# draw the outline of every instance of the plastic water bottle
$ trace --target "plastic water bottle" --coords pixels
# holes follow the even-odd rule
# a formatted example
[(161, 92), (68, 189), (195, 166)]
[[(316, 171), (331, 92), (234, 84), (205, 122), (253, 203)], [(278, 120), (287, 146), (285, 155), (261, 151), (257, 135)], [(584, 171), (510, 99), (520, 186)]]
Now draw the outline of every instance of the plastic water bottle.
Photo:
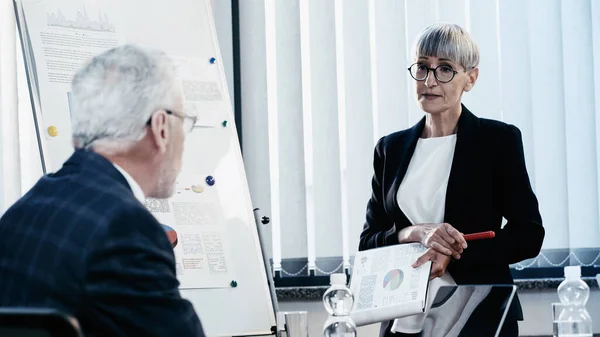
[(581, 268), (578, 266), (568, 266), (564, 268), (565, 275), (565, 279), (559, 286), (557, 291), (560, 301), (566, 306), (559, 316), (557, 324), (557, 335), (560, 337), (592, 337), (592, 321), (590, 316), (585, 307), (589, 297), (589, 287), (581, 278)]
[(323, 332), (323, 337), (356, 337), (356, 326), (349, 315), (353, 305), (354, 299), (353, 295), (346, 285), (346, 274), (331, 274), (330, 279), (331, 287), (327, 290), (323, 296), (323, 300), (325, 308), (330, 315), (324, 325)]

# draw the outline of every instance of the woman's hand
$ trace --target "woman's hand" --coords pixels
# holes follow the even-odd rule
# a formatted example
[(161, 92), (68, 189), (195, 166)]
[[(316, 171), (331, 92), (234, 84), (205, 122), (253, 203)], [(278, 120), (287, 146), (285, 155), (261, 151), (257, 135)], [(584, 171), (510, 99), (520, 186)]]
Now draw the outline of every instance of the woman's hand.
[(428, 261), (432, 261), (432, 266), (430, 274), (430, 280), (432, 280), (443, 275), (444, 275), (445, 271), (451, 260), (451, 256), (446, 255), (440, 253), (434, 249), (430, 248), (423, 254), (413, 263), (412, 267), (416, 268), (422, 265)]
[(433, 249), (440, 253), (448, 256), (452, 256), (456, 259), (460, 259), (460, 254), (462, 254), (463, 250), (467, 248), (467, 243), (462, 234), (448, 223), (441, 223), (437, 224), (419, 224), (414, 226), (419, 242), (428, 248)]

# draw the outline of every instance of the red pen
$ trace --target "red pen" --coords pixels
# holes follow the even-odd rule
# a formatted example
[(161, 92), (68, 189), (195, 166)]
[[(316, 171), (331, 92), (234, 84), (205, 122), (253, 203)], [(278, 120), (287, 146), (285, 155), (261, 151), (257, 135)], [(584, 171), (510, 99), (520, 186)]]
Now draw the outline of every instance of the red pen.
[(490, 239), (495, 237), (495, 232), (491, 231), (487, 231), (485, 232), (481, 232), (463, 235), (464, 239), (467, 241), (471, 241), (485, 239)]

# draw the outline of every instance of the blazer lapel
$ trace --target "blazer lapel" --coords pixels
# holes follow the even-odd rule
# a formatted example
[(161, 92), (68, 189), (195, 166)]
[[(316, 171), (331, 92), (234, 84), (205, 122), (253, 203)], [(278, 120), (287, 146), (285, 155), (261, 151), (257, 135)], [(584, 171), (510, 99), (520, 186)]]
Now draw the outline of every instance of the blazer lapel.
[(474, 138), (480, 121), (462, 104), (462, 111), (458, 122), (457, 139), (446, 192), (445, 209), (444, 221), (455, 226), (456, 220), (460, 218), (462, 196), (468, 183), (471, 172), (472, 166), (470, 162), (473, 158), (472, 154), (473, 148), (476, 144)]

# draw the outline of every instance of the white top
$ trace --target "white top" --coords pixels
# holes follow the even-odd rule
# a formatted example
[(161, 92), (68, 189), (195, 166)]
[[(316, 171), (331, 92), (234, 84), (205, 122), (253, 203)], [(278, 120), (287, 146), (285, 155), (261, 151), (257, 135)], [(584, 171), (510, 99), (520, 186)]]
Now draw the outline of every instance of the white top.
[(122, 168), (116, 164), (113, 163), (113, 166), (123, 175), (130, 187), (135, 197), (143, 204), (145, 200), (145, 196), (143, 191), (140, 186), (133, 178), (130, 174), (129, 174)]
[[(440, 137), (419, 139), (405, 175), (397, 193), (397, 201), (400, 208), (412, 224), (427, 223), (442, 223), (444, 219), (447, 186), (457, 138), (455, 135)], [(421, 332), (426, 314), (425, 313), (396, 319), (392, 327), (392, 332), (415, 333)], [(434, 279), (429, 283), (427, 310), (432, 303), (439, 286), (456, 284), (450, 274), (446, 273), (442, 277)]]
[(456, 135), (419, 139), (403, 180), (398, 190), (397, 201), (400, 208), (412, 224), (425, 223), (440, 223), (444, 221), (446, 192), (456, 141)]

